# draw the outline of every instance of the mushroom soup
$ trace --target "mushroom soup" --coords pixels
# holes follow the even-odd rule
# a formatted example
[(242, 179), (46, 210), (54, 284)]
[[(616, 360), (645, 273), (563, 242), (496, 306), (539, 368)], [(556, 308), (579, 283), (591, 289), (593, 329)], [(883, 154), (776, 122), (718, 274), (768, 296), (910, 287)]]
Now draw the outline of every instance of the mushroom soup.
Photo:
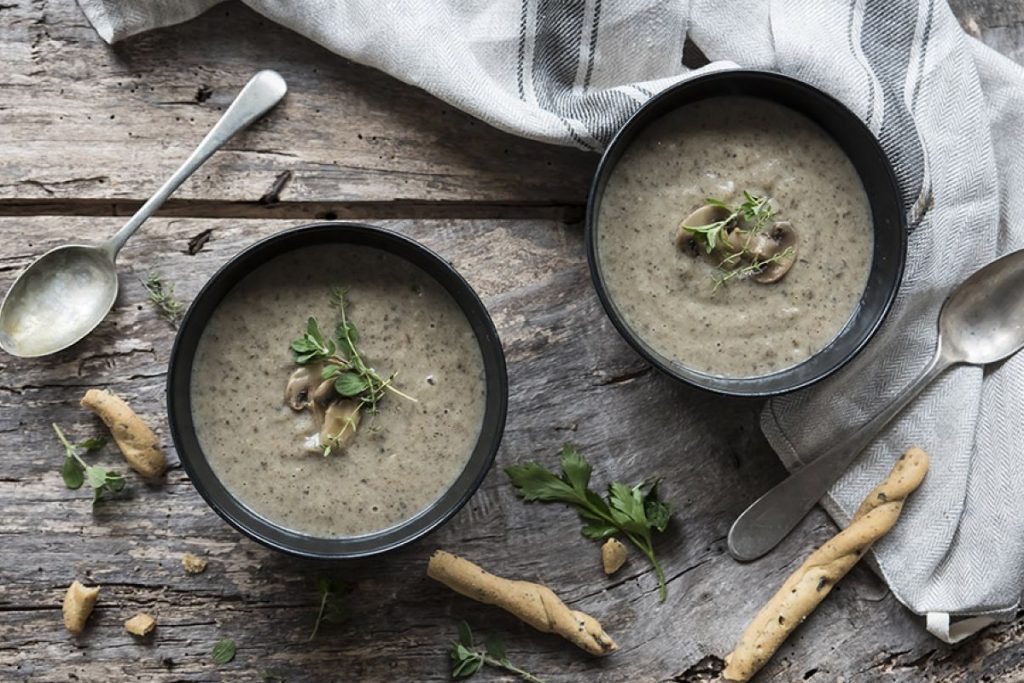
[(640, 132), (615, 165), (601, 199), (595, 233), (598, 265), (609, 297), (623, 322), (652, 350), (667, 361), (718, 376), (751, 377), (779, 371), (802, 362), (827, 345), (842, 330), (857, 309), (871, 267), (873, 230), (869, 201), (856, 170), (837, 143), (814, 122), (786, 107), (761, 99), (729, 96), (705, 99), (670, 112)]
[[(486, 389), (482, 357), (476, 336), (461, 309), (444, 288), (423, 271), (397, 256), (369, 247), (333, 244), (290, 251), (260, 266), (229, 291), (210, 318), (196, 349), (191, 384), (193, 422), (204, 455), (225, 487), (248, 508), (274, 524), (316, 537), (348, 537), (380, 531), (417, 515), (448, 489), (464, 468), (478, 440), (483, 418)], [(312, 316), (329, 354), (303, 351)], [(348, 288), (342, 300), (331, 295), (339, 285)], [(343, 301), (346, 326), (340, 324)]]

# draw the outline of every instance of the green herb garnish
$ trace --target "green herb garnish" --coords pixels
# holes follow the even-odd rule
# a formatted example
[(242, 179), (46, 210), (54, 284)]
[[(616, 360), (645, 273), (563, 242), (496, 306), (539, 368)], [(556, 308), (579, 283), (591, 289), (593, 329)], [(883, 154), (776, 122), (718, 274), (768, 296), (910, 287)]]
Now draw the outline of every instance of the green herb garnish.
[[(301, 365), (316, 363), (323, 364), (322, 379), (329, 380), (333, 378), (335, 389), (340, 396), (358, 400), (356, 411), (351, 415), (342, 431), (331, 438), (335, 440), (350, 428), (355, 432), (358, 422), (356, 418), (361, 410), (375, 416), (379, 411), (378, 404), (388, 391), (416, 403), (416, 399), (398, 390), (393, 384), (397, 371), (384, 378), (372, 367), (367, 366), (359, 350), (360, 334), (354, 322), (349, 319), (347, 313), (346, 288), (337, 288), (332, 293), (332, 301), (338, 308), (340, 319), (331, 338), (325, 337), (316, 318), (309, 317), (305, 334), (291, 342), (294, 363)], [(324, 456), (331, 455), (330, 439), (324, 446)]]
[(572, 445), (566, 443), (561, 452), (561, 475), (557, 476), (535, 461), (504, 469), (519, 494), (525, 501), (560, 502), (575, 506), (580, 517), (586, 521), (582, 531), (584, 536), (593, 540), (602, 540), (619, 533), (625, 535), (647, 558), (655, 570), (659, 584), (659, 597), (662, 602), (666, 599), (666, 586), (664, 573), (655, 555), (652, 536), (654, 531), (664, 532), (670, 520), (671, 506), (658, 498), (657, 481), (640, 483), (630, 487), (620, 483), (611, 483), (604, 498), (589, 488), (592, 467)]
[(213, 647), (211, 653), (211, 657), (214, 662), (219, 665), (224, 665), (232, 661), (235, 657), (237, 650), (236, 643), (230, 639), (220, 639)]
[(160, 276), (154, 274), (149, 276), (142, 283), (151, 301), (157, 309), (158, 314), (172, 326), (176, 328), (184, 310), (184, 305), (174, 297), (174, 287), (171, 283), (165, 285)]
[(485, 664), (517, 675), (522, 679), (531, 683), (545, 683), (542, 679), (512, 664), (508, 659), (504, 642), (496, 636), (491, 636), (486, 639), (483, 648), (474, 643), (473, 635), (468, 622), (462, 621), (459, 626), (459, 639), (452, 642), (450, 654), (452, 665), (452, 675), (454, 679), (470, 677), (479, 671)]
[(345, 583), (320, 577), (317, 582), (319, 597), (319, 607), (313, 629), (308, 639), (311, 642), (316, 636), (322, 622), (339, 623), (346, 618), (347, 612), (343, 597), (349, 592), (349, 588)]
[[(715, 290), (730, 280), (760, 273), (767, 267), (780, 262), (792, 256), (795, 250), (791, 247), (767, 257), (758, 256), (750, 249), (751, 241), (775, 219), (775, 210), (769, 197), (756, 195), (744, 190), (744, 200), (738, 206), (731, 206), (718, 199), (708, 198), (704, 201), (707, 205), (720, 207), (730, 212), (723, 219), (704, 225), (694, 226), (682, 225), (704, 249), (708, 255), (720, 248), (727, 253), (717, 265), (720, 274), (713, 276)], [(728, 239), (734, 232), (743, 238), (743, 243), (737, 248), (735, 241)]]
[(73, 490), (79, 489), (87, 481), (93, 489), (93, 504), (99, 501), (105, 492), (114, 493), (122, 491), (126, 485), (126, 480), (123, 475), (100, 466), (86, 464), (79, 452), (90, 452), (103, 447), (107, 440), (103, 438), (89, 438), (77, 443), (71, 443), (54, 422), (52, 426), (65, 449), (65, 457), (61, 470), (61, 474), (66, 487)]

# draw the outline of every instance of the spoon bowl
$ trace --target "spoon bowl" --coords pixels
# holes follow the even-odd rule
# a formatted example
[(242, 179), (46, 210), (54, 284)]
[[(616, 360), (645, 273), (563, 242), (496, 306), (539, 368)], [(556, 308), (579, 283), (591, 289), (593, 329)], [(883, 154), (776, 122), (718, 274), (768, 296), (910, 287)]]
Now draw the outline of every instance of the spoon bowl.
[(729, 530), (727, 545), (730, 553), (736, 559), (746, 561), (760, 557), (775, 547), (828, 491), (883, 428), (894, 418), (928, 385), (948, 368), (958, 364), (985, 365), (1001, 361), (1024, 347), (1024, 250), (1008, 254), (980, 269), (960, 284), (946, 300), (939, 315), (936, 351), (932, 359), (916, 378), (869, 420), (842, 439), (825, 448), (822, 453), (761, 496), (740, 515)]
[(0, 306), (0, 347), (17, 356), (36, 357), (56, 352), (77, 342), (95, 328), (111, 309), (118, 293), (118, 280), (114, 262), (103, 246), (66, 245), (50, 250), (28, 267), (15, 281)]
[(1024, 347), (1024, 251), (1016, 251), (985, 266), (963, 282), (944, 304), (940, 317), (940, 350), (949, 361), (981, 365), (1000, 361)]

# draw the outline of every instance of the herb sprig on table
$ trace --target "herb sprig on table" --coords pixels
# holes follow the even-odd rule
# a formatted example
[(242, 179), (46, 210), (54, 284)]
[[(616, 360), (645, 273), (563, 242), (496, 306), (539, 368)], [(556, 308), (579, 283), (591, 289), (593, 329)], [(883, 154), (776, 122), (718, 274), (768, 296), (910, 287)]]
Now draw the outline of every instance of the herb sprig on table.
[(319, 607), (313, 629), (308, 639), (311, 642), (316, 636), (322, 622), (339, 623), (347, 617), (347, 611), (344, 598), (349, 591), (349, 586), (340, 581), (324, 578), (320, 578), (317, 582), (319, 597)]
[(165, 283), (159, 275), (151, 274), (142, 283), (150, 300), (157, 309), (158, 314), (173, 327), (177, 327), (184, 310), (184, 305), (174, 297), (174, 284)]
[(58, 426), (52, 422), (52, 426), (65, 451), (65, 457), (61, 470), (61, 474), (66, 487), (73, 490), (80, 489), (87, 480), (93, 491), (93, 505), (97, 503), (105, 493), (118, 493), (126, 487), (126, 481), (124, 475), (97, 465), (90, 465), (81, 458), (81, 452), (91, 452), (103, 447), (107, 440), (103, 438), (89, 438), (77, 443), (70, 442)]
[(655, 555), (652, 533), (664, 531), (670, 522), (671, 506), (658, 498), (657, 481), (629, 486), (616, 482), (609, 484), (605, 498), (589, 488), (592, 467), (572, 444), (566, 444), (561, 451), (561, 475), (556, 475), (537, 462), (531, 462), (506, 468), (506, 472), (521, 497), (528, 502), (561, 502), (574, 506), (585, 523), (582, 532), (585, 537), (594, 540), (602, 540), (621, 533), (646, 556), (655, 570), (659, 584), (659, 597), (662, 602), (666, 597), (666, 586), (664, 573)]
[(452, 642), (450, 654), (452, 665), (452, 677), (456, 679), (461, 678), (467, 678), (475, 674), (485, 665), (503, 669), (518, 676), (529, 683), (545, 683), (542, 679), (512, 664), (507, 655), (504, 642), (496, 636), (487, 637), (482, 648), (475, 643), (472, 631), (468, 623), (463, 620), (459, 626), (459, 639)]
[[(366, 363), (359, 349), (360, 333), (354, 322), (347, 315), (347, 288), (337, 288), (332, 293), (332, 302), (338, 309), (340, 320), (337, 324), (331, 337), (326, 337), (315, 317), (309, 317), (305, 334), (290, 343), (294, 362), (299, 365), (322, 364), (322, 380), (333, 380), (335, 390), (342, 397), (356, 399), (359, 404), (345, 427), (356, 431), (358, 422), (355, 418), (360, 410), (376, 416), (379, 412), (379, 403), (389, 391), (414, 403), (418, 400), (396, 389), (393, 385), (397, 372), (393, 372), (385, 378)], [(329, 455), (331, 447), (328, 443), (325, 447), (325, 455)]]

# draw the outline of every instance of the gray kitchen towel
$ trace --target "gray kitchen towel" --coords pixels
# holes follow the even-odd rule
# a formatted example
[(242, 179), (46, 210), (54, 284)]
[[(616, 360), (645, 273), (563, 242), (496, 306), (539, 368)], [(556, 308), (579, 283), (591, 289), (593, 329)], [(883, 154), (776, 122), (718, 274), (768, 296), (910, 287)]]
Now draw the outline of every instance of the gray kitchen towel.
[[(944, 0), (741, 1), (569, 0), (244, 0), (251, 8), (336, 52), (418, 86), (501, 129), (538, 140), (598, 150), (645, 100), (665, 87), (708, 70), (739, 66), (773, 70), (809, 81), (843, 101), (870, 126), (895, 164), (911, 228), (907, 276), (889, 320), (870, 348), (835, 377), (808, 390), (770, 401), (763, 412), (763, 430), (788, 467), (796, 466), (876, 411), (926, 364), (935, 343), (937, 311), (950, 288), (995, 256), (1024, 247), (1024, 202), (1011, 200), (1024, 194), (1024, 70), (964, 34)], [(962, 368), (949, 371), (888, 428), (830, 493), (825, 507), (840, 524), (846, 524), (865, 493), (886, 474), (897, 455), (911, 444), (928, 449), (933, 465), (924, 486), (911, 499), (897, 528), (874, 548), (876, 564), (897, 598), (927, 620), (928, 629), (952, 642), (994, 619), (1013, 617), (1024, 589), (1024, 490), (1024, 424), (1017, 412), (1024, 394), (1024, 356), (990, 369)], [(141, 31), (186, 20), (210, 8), (217, 0), (78, 0), (102, 38), (112, 42)], [(713, 62), (702, 70), (688, 71), (682, 64), (683, 43), (688, 36)]]

